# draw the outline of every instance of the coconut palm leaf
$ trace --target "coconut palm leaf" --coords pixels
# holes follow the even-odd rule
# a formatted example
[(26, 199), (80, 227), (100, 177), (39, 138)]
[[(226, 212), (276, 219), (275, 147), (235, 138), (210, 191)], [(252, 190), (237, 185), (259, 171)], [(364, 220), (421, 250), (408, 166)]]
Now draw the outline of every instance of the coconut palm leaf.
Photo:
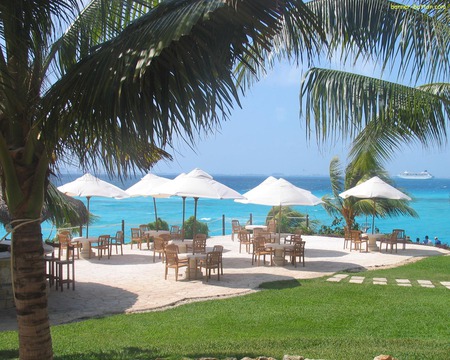
[[(441, 92), (437, 93), (430, 91), (425, 91), (426, 88), (413, 88), (378, 79), (341, 71), (314, 68), (308, 71), (302, 84), (301, 97), (306, 99), (304, 112), (308, 126), (313, 122), (319, 140), (323, 140), (330, 135), (334, 136), (341, 135), (353, 137), (361, 131), (363, 126), (371, 125), (380, 131), (386, 127), (397, 128), (398, 132), (405, 135), (407, 140), (414, 138), (422, 142), (429, 140), (441, 145), (446, 139), (445, 127), (450, 113), (450, 99), (445, 97), (448, 87), (441, 85)], [(368, 130), (373, 135), (373, 130)]]
[[(262, 56), (273, 49), (272, 41), (281, 31), (285, 31), (286, 24), (295, 22), (289, 11), (303, 5), (295, 1), (285, 0), (282, 4), (267, 0), (261, 1), (251, 0), (229, 1), (169, 0), (163, 2), (129, 25), (115, 37), (96, 46), (94, 50), (66, 70), (66, 75), (56, 82), (44, 96), (42, 110), (42, 134), (51, 149), (55, 143), (57, 153), (60, 157), (69, 151), (81, 160), (83, 166), (94, 165), (92, 159), (97, 158), (108, 171), (120, 172), (128, 170), (126, 166), (135, 166), (140, 169), (148, 168), (155, 160), (146, 156), (170, 144), (175, 135), (192, 142), (199, 133), (217, 128), (221, 120), (226, 119), (230, 111), (239, 101), (235, 80), (231, 72), (236, 63), (243, 62), (249, 66), (262, 61)], [(126, 162), (127, 157), (136, 159), (134, 163)], [(317, 34), (311, 31), (310, 35), (313, 39)], [(117, 154), (114, 158), (106, 154)], [(101, 138), (94, 134), (102, 134)]]
[(383, 68), (391, 68), (395, 64), (400, 66), (399, 76), (403, 76), (413, 69), (411, 76), (415, 75), (416, 79), (423, 75), (431, 79), (441, 76), (449, 76), (450, 62), (448, 55), (450, 51), (450, 34), (448, 9), (441, 1), (429, 0), (416, 1), (412, 6), (385, 0), (314, 0), (306, 4), (318, 17), (327, 35), (330, 54), (339, 49), (342, 53), (343, 58), (356, 54), (355, 59), (371, 56), (382, 64)]

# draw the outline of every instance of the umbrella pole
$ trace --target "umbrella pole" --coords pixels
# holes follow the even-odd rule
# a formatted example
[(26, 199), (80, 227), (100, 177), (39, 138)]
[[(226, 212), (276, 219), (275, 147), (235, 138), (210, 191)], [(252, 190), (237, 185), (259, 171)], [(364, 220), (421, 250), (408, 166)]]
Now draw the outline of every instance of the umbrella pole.
[(185, 223), (185, 205), (186, 197), (184, 196), (182, 197), (183, 201), (183, 208), (182, 223), (182, 228), (184, 231)]
[(193, 232), (193, 238), (195, 238), (196, 230), (196, 225), (197, 211), (198, 197), (194, 197), (194, 215)]
[(374, 222), (375, 218), (376, 206), (375, 200), (373, 200), (373, 205), (375, 206), (373, 206), (372, 227), (372, 234), (374, 234)]
[(86, 238), (88, 238), (89, 225), (90, 215), (90, 196), (87, 196), (87, 209), (88, 211), (86, 231)]
[(280, 203), (279, 213), (278, 228), (279, 232), (279, 236), (278, 240), (280, 244), (281, 241), (281, 228), (282, 212), (282, 207)]
[(153, 196), (154, 209), (155, 215), (155, 221), (156, 231), (160, 230), (158, 228), (158, 220), (157, 213), (156, 200)]

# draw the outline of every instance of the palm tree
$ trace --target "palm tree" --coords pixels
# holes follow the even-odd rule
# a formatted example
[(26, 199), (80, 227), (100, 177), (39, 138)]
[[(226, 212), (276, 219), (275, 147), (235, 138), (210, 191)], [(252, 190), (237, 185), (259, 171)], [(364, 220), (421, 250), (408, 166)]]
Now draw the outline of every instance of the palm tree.
[(78, 0), (27, 1), (15, 0), (0, 2), (0, 176), (2, 193), (11, 215), (13, 279), (19, 331), (20, 359), (52, 359), (52, 343), (48, 318), (45, 275), (40, 218), (48, 183), (49, 171), (56, 172), (63, 161), (75, 161), (85, 169), (105, 169), (108, 174), (123, 177), (136, 170), (147, 171), (158, 160), (171, 158), (164, 148), (171, 145), (174, 135), (192, 144), (199, 133), (214, 130), (240, 100), (232, 69), (238, 62), (251, 73), (273, 49), (284, 35), (292, 48), (312, 52), (322, 33), (312, 13), (300, 2), (292, 0), (213, 0), (209, 1), (197, 0), (93, 0), (82, 10)]
[(381, 217), (406, 216), (418, 217), (416, 211), (409, 206), (407, 201), (403, 200), (379, 199), (374, 207), (374, 203), (369, 199), (362, 199), (351, 197), (344, 199), (339, 196), (341, 192), (345, 191), (374, 176), (378, 176), (386, 182), (391, 183), (387, 173), (377, 161), (372, 153), (368, 152), (359, 158), (357, 163), (350, 162), (343, 173), (339, 158), (334, 157), (330, 163), (330, 177), (332, 194), (323, 196), (322, 199), (324, 202), (323, 206), (327, 213), (333, 216), (342, 216), (346, 224), (346, 228), (351, 229), (355, 228), (355, 218), (361, 215)]
[[(305, 116), (308, 129), (314, 127), (319, 142), (331, 138), (349, 137), (354, 140), (350, 156), (352, 162), (361, 161), (368, 152), (380, 162), (389, 160), (403, 145), (419, 142), (425, 147), (443, 145), (447, 137), (447, 129), (450, 111), (450, 84), (448, 80), (450, 73), (450, 25), (448, 9), (437, 1), (423, 1), (410, 6), (404, 6), (384, 0), (375, 2), (368, 0), (346, 2), (346, 7), (340, 7), (338, 1), (324, 0), (307, 3), (321, 18), (328, 33), (333, 49), (341, 48), (344, 58), (350, 54), (346, 51), (345, 42), (352, 41), (352, 33), (365, 32), (366, 41), (360, 46), (367, 49), (356, 54), (356, 58), (369, 54), (373, 55), (373, 60), (381, 63), (383, 70), (398, 73), (400, 78), (405, 78), (409, 72), (409, 78), (413, 84), (420, 80), (431, 83), (420, 86), (409, 86), (347, 72), (327, 69), (312, 68), (305, 75), (300, 93), (301, 101), (305, 100), (302, 112)], [(334, 12), (348, 19), (343, 28), (334, 29), (337, 19), (329, 16)], [(359, 17), (351, 17), (355, 7), (360, 8)], [(398, 31), (377, 31), (377, 27), (396, 29)], [(347, 37), (342, 36), (346, 32)]]

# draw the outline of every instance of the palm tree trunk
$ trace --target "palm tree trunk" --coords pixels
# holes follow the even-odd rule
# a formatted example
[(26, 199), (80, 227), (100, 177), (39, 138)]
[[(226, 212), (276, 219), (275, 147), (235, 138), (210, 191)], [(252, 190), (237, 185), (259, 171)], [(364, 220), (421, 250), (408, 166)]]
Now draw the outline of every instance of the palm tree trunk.
[(19, 355), (21, 360), (34, 360), (53, 359), (52, 343), (48, 313), (45, 272), (45, 265), (43, 257), (43, 246), (41, 228), (39, 220), (26, 223), (27, 220), (16, 220), (12, 237), (13, 245), (12, 250), (14, 295), (17, 315), (19, 334)]

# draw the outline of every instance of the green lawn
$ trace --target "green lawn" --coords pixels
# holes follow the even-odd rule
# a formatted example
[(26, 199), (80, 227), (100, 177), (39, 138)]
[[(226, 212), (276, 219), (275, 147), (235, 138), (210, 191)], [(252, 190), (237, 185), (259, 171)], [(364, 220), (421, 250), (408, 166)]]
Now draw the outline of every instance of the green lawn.
[[(326, 282), (326, 278), (309, 280), (266, 283), (263, 291), (240, 297), (189, 304), (165, 311), (142, 314), (121, 315), (52, 327), (55, 359), (150, 359), (159, 358), (176, 359), (208, 356), (220, 358), (235, 357), (239, 359), (245, 356), (255, 357), (263, 355), (281, 359), (284, 354), (296, 354), (311, 358), (356, 360), (371, 359), (380, 354), (390, 354), (399, 359), (450, 359), (450, 290), (439, 284), (440, 281), (450, 281), (450, 255), (429, 258), (397, 268), (350, 274), (367, 277), (363, 284), (352, 284), (345, 280), (339, 283)], [(17, 345), (17, 336), (15, 332), (1, 332), (0, 337), (0, 359), (12, 359), (18, 356)], [(395, 278), (411, 279), (413, 287), (402, 287), (395, 285)], [(374, 277), (386, 277), (389, 285), (373, 285), (370, 280)], [(433, 280), (435, 288), (421, 288), (416, 280)]]

